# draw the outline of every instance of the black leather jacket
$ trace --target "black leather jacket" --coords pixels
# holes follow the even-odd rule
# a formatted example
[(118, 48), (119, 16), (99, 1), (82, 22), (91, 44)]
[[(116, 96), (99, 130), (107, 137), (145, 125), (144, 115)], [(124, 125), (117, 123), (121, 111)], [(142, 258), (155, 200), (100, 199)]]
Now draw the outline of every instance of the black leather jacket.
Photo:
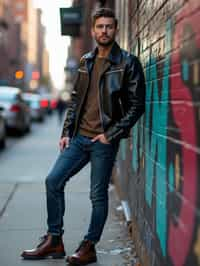
[[(113, 141), (128, 137), (130, 129), (133, 126), (143, 113), (145, 109), (145, 81), (142, 67), (137, 57), (121, 49), (115, 41), (112, 48), (106, 64), (100, 76), (99, 87), (99, 101), (100, 117), (104, 131), (108, 141), (112, 142)], [(61, 137), (67, 136), (71, 138), (76, 135), (79, 125), (90, 79), (90, 75), (98, 49), (96, 48), (94, 51), (84, 55), (81, 59), (76, 82), (71, 97), (71, 101), (66, 116)]]

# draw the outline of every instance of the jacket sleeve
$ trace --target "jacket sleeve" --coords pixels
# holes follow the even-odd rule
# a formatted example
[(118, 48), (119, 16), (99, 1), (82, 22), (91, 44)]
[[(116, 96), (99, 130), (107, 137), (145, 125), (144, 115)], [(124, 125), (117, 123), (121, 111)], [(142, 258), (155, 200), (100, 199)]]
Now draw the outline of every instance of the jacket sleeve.
[(128, 65), (127, 70), (125, 74), (124, 84), (123, 86), (126, 91), (127, 95), (128, 102), (124, 104), (128, 105), (128, 108), (125, 114), (121, 119), (121, 120), (117, 122), (112, 126), (105, 132), (105, 135), (108, 141), (113, 142), (111, 141), (119, 140), (124, 136), (128, 134), (130, 130), (145, 111), (145, 80), (143, 70), (140, 62), (137, 57), (133, 57), (133, 59), (129, 66)]
[(77, 94), (76, 85), (78, 81), (79, 74), (78, 72), (76, 80), (75, 85), (71, 93), (70, 101), (68, 105), (68, 106), (64, 123), (62, 131), (61, 138), (64, 137), (70, 137), (71, 139), (73, 132), (74, 126), (76, 113), (77, 105)]

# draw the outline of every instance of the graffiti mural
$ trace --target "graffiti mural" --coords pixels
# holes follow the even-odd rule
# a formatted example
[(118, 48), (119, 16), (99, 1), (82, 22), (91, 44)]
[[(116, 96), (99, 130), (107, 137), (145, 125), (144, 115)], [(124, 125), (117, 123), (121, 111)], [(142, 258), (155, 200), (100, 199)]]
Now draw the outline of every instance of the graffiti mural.
[[(121, 157), (124, 162), (131, 161), (131, 171), (126, 175), (129, 175), (130, 183), (127, 189), (130, 197), (132, 213), (137, 219), (141, 232), (141, 237), (145, 247), (150, 256), (150, 265), (185, 266), (193, 266), (200, 265), (200, 231), (199, 218), (200, 202), (199, 198), (200, 186), (199, 180), (200, 168), (200, 142), (199, 131), (200, 109), (200, 28), (200, 5), (194, 0), (190, 0), (183, 6), (173, 19), (168, 20), (165, 27), (164, 58), (158, 58), (152, 53), (145, 64), (146, 86), (146, 111), (144, 116), (135, 126), (132, 131), (131, 144), (122, 142)], [(136, 182), (130, 188), (132, 178), (141, 180), (139, 186)], [(127, 145), (131, 152), (131, 156), (126, 153)], [(131, 193), (137, 195), (131, 197)], [(143, 192), (143, 197), (139, 196)]]
[[(176, 179), (174, 188), (175, 192), (174, 198), (181, 196), (178, 211), (174, 209), (170, 215), (168, 234), (168, 252), (174, 266), (184, 265), (185, 262), (191, 251), (191, 246), (193, 243), (193, 238), (195, 231), (197, 203), (198, 173), (197, 164), (198, 150), (197, 152), (198, 145), (197, 141), (198, 129), (198, 110), (195, 106), (199, 99), (197, 89), (200, 84), (198, 80), (200, 76), (198, 69), (200, 57), (200, 44), (198, 27), (196, 26), (200, 18), (200, 13), (193, 10), (187, 5), (176, 19), (181, 21), (175, 28), (173, 35), (173, 42), (172, 46), (175, 51), (178, 46), (178, 50), (172, 57), (171, 65), (174, 66), (171, 71), (171, 78), (170, 97), (172, 118), (176, 129), (178, 133), (179, 148), (176, 153), (170, 160), (170, 164), (174, 169), (171, 174)], [(188, 11), (194, 14), (189, 16)], [(178, 243), (176, 243), (175, 239), (178, 239)]]

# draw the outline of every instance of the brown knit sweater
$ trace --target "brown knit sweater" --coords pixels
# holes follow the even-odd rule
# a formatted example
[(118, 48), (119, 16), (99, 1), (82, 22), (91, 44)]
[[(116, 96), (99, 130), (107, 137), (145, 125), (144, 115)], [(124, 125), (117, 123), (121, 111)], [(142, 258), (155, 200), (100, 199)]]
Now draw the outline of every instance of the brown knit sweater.
[(96, 57), (92, 72), (86, 100), (83, 109), (83, 114), (81, 118), (79, 129), (79, 133), (82, 135), (92, 138), (101, 133), (103, 133), (103, 129), (102, 127), (99, 109), (99, 81), (100, 75), (103, 69), (106, 62), (106, 58), (102, 58)]

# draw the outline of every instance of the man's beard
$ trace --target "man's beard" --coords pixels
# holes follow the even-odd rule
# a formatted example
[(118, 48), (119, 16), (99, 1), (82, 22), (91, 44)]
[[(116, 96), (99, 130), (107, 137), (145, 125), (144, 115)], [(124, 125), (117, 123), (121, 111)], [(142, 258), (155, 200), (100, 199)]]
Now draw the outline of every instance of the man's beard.
[(115, 38), (113, 38), (111, 39), (106, 42), (101, 42), (99, 38), (99, 41), (97, 38), (96, 40), (97, 44), (104, 47), (108, 47), (108, 46), (112, 45), (115, 40)]

